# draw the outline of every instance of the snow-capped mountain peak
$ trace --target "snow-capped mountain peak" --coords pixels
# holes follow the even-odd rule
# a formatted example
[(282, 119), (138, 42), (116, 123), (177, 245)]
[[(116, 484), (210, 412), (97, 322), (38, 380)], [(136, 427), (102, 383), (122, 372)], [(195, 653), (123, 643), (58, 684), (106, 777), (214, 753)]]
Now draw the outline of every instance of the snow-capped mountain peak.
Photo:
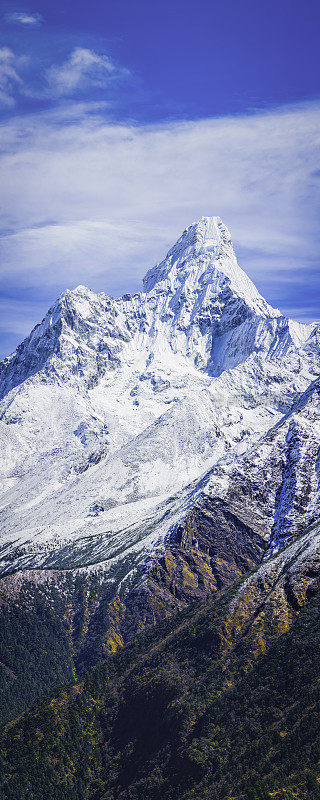
[[(178, 522), (203, 488), (202, 478), (218, 465), (226, 464), (220, 483), (225, 485), (229, 467), (281, 419), (299, 393), (304, 392), (320, 371), (319, 341), (316, 332), (285, 319), (265, 301), (238, 264), (227, 228), (218, 217), (205, 217), (187, 228), (162, 262), (147, 273), (144, 292), (115, 299), (80, 286), (61, 295), (38, 326), (0, 366), (0, 444), (3, 455), (0, 472), (3, 489), (0, 511), (2, 530), (2, 571), (22, 566), (85, 564), (99, 561), (137, 565), (164, 542), (169, 530)], [(281, 441), (280, 453), (289, 444)]]
[(165, 259), (149, 271), (144, 280), (145, 292), (120, 298), (108, 297), (104, 292), (96, 293), (81, 285), (72, 290), (66, 290), (49, 310), (44, 319), (9, 357), (0, 366), (0, 398), (31, 376), (41, 373), (41, 379), (91, 388), (106, 374), (137, 358), (137, 353), (142, 363), (158, 354), (161, 362), (166, 354), (166, 363), (184, 359), (195, 368), (210, 375), (216, 375), (243, 362), (254, 352), (279, 354), (291, 346), (294, 331), (294, 346), (307, 333), (296, 329), (265, 301), (249, 278), (238, 264), (228, 229), (219, 217), (204, 217), (199, 221), (189, 226), (169, 251)]
[(241, 298), (254, 313), (260, 316), (273, 318), (282, 315), (280, 311), (271, 307), (260, 294), (250, 279), (238, 264), (232, 243), (230, 232), (219, 217), (202, 217), (200, 221), (193, 224), (186, 228), (179, 239), (169, 251), (165, 259), (149, 271), (144, 278), (144, 288), (147, 293), (154, 289), (157, 293), (165, 291), (175, 291), (184, 287), (187, 292), (197, 291), (204, 292), (206, 298), (221, 295), (227, 289), (233, 294)]

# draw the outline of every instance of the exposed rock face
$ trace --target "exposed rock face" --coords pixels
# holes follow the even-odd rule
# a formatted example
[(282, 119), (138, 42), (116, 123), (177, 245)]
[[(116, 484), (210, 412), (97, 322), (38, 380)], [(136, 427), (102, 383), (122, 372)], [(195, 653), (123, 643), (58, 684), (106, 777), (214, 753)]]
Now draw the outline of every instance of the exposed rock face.
[(164, 554), (155, 559), (147, 575), (139, 585), (124, 598), (125, 612), (123, 621), (125, 638), (130, 637), (142, 627), (153, 624), (176, 608), (181, 608), (187, 604), (206, 597), (243, 576), (260, 563), (267, 546), (261, 532), (245, 523), (236, 507), (231, 508), (222, 500), (204, 496), (187, 515), (184, 521), (174, 529), (167, 540)]
[(115, 299), (82, 287), (63, 293), (34, 332), (0, 366), (1, 509), (0, 567), (2, 576), (20, 570), (16, 583), (58, 587), (66, 607), (72, 603), (69, 620), (77, 659), (82, 663), (115, 648), (140, 628), (176, 608), (219, 589), (270, 557), (312, 524), (319, 517), (319, 457), (320, 435), (319, 394), (320, 352), (319, 327), (287, 320), (264, 300), (237, 263), (229, 233), (219, 218), (207, 217), (186, 229), (164, 260), (146, 274), (144, 292)]
[(320, 526), (318, 522), (304, 534), (275, 557), (265, 562), (256, 572), (243, 582), (229, 609), (227, 620), (223, 627), (224, 644), (227, 652), (235, 647), (238, 639), (244, 636), (249, 637), (252, 661), (266, 650), (269, 636), (279, 636), (289, 628), (304, 606), (320, 589)]
[(204, 598), (245, 575), (261, 561), (267, 545), (260, 532), (249, 526), (239, 517), (237, 509), (230, 510), (223, 501), (206, 498), (190, 511), (183, 522), (171, 534), (162, 555), (155, 556), (147, 572), (141, 571), (140, 576), (124, 591), (106, 575), (103, 566), (73, 570), (25, 570), (3, 578), (0, 582), (0, 625), (1, 621), (1, 607), (6, 608), (13, 604), (20, 608), (22, 615), (36, 609), (39, 598), (44, 605), (54, 612), (58, 597), (60, 617), (64, 619), (70, 642), (70, 654), (78, 671), (88, 667), (115, 650), (129, 640), (140, 630), (146, 626), (154, 624), (177, 609)]
[(319, 463), (320, 441), (320, 387), (319, 380), (315, 380), (302, 395), (297, 396), (291, 410), (256, 444), (234, 462), (228, 459), (228, 463), (221, 463), (214, 470), (205, 491), (212, 495), (219, 494), (228, 503), (235, 502), (242, 505), (242, 513), (246, 519), (254, 519), (263, 529), (265, 538), (268, 543), (265, 558), (268, 558), (300, 534), (309, 526), (319, 519)]

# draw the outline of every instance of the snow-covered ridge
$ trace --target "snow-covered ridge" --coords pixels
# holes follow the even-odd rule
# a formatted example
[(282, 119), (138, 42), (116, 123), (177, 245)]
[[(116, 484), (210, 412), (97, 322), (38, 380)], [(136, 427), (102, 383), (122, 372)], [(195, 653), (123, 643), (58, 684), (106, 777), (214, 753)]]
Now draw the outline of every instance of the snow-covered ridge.
[[(163, 542), (168, 533), (199, 495), (215, 465), (221, 465), (221, 486), (227, 486), (228, 469), (279, 422), (320, 373), (319, 329), (287, 320), (264, 300), (238, 264), (227, 228), (218, 217), (205, 217), (185, 230), (164, 260), (146, 274), (143, 292), (116, 298), (81, 287), (63, 293), (41, 323), (0, 366), (0, 437), (1, 453), (0, 544), (3, 570), (33, 565), (52, 566), (97, 563), (144, 563)], [(315, 433), (310, 448), (310, 470), (314, 470)], [(288, 447), (285, 437), (278, 449)], [(315, 477), (311, 487), (319, 486)]]
[(97, 294), (83, 286), (63, 293), (40, 323), (10, 357), (0, 364), (0, 397), (37, 372), (42, 371), (44, 379), (77, 382), (81, 379), (88, 387), (106, 372), (118, 367), (126, 357), (126, 344), (144, 353), (146, 358), (165, 354), (170, 361), (173, 353), (187, 359), (198, 369), (217, 375), (227, 368), (232, 368), (256, 351), (275, 349), (275, 342), (281, 337), (281, 346), (287, 348), (292, 342), (298, 347), (308, 336), (311, 330), (306, 326), (286, 320), (263, 299), (252, 282), (238, 265), (228, 230), (218, 217), (203, 217), (201, 221), (187, 228), (162, 262), (148, 272), (144, 280), (145, 292), (116, 299), (101, 293)]

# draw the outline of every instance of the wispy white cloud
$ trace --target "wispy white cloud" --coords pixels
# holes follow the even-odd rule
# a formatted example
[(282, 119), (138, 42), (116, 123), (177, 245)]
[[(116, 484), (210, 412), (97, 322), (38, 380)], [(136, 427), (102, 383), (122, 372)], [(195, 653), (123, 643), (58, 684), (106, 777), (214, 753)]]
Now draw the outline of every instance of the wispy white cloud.
[(38, 13), (18, 12), (11, 12), (4, 15), (6, 22), (10, 24), (19, 25), (29, 27), (37, 27), (41, 24), (43, 20), (42, 16)]
[(20, 61), (11, 50), (7, 47), (2, 47), (0, 50), (0, 105), (10, 107), (15, 105), (15, 95), (17, 90), (21, 87), (23, 82), (18, 72)]
[(0, 52), (0, 106), (15, 106), (18, 97), (37, 99), (57, 105), (66, 97), (75, 97), (80, 94), (90, 96), (103, 93), (110, 101), (120, 87), (135, 80), (129, 70), (113, 61), (110, 56), (104, 53), (100, 54), (90, 49), (77, 47), (73, 49), (66, 59), (60, 64), (53, 63), (47, 68), (42, 67), (38, 63), (34, 63), (31, 57), (24, 55), (18, 55), (7, 47), (1, 47)]
[[(22, 264), (32, 265), (27, 282), (48, 292), (58, 283), (64, 288), (87, 282), (101, 283), (101, 288), (115, 295), (137, 288), (137, 264), (148, 264), (152, 263), (156, 253), (160, 253), (164, 245), (163, 227), (150, 224), (146, 225), (138, 220), (81, 220), (63, 222), (25, 229), (15, 233), (9, 233), (0, 237), (1, 271), (3, 279), (7, 283), (11, 279), (20, 286), (23, 285), (26, 273)], [(19, 251), (19, 263), (12, 265)]]
[(307, 298), (310, 270), (315, 270), (319, 256), (319, 232), (318, 217), (320, 186), (319, 180), (320, 104), (275, 111), (248, 117), (212, 119), (143, 126), (116, 123), (105, 119), (101, 109), (80, 104), (7, 122), (2, 129), (4, 148), (0, 161), (1, 249), (2, 279), (4, 287), (17, 282), (21, 287), (42, 287), (43, 297), (40, 317), (58, 292), (80, 283), (115, 294), (139, 288), (141, 279), (147, 268), (161, 258), (185, 226), (204, 214), (219, 214), (229, 227), (243, 266), (269, 299), (281, 308), (284, 298), (290, 299), (290, 284), (294, 279), (305, 287), (290, 301), (296, 312), (300, 303), (300, 317), (305, 317), (310, 304)]
[(130, 72), (124, 68), (116, 65), (108, 55), (101, 55), (92, 50), (85, 48), (75, 47), (67, 59), (60, 65), (52, 65), (46, 72), (46, 79), (51, 91), (58, 96), (64, 95), (68, 96), (78, 91), (82, 91), (89, 87), (103, 87), (109, 84), (113, 81), (129, 77)]

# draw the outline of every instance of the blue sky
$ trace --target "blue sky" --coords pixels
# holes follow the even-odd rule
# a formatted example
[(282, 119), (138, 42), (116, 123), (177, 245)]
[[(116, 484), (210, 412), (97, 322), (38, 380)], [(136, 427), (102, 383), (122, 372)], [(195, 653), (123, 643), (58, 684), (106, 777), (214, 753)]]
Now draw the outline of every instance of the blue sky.
[(319, 319), (319, 157), (320, 103), (318, 39), (320, 12), (319, 2), (287, 0), (189, 0), (137, 0), (60, 2), (2, 3), (0, 62), (1, 151), (0, 156), (0, 310), (1, 356), (12, 350), (42, 316), (59, 293), (80, 283), (115, 294), (138, 289), (145, 270), (164, 255), (183, 228), (203, 214), (220, 214), (231, 231), (240, 262), (270, 302), (301, 320)]

